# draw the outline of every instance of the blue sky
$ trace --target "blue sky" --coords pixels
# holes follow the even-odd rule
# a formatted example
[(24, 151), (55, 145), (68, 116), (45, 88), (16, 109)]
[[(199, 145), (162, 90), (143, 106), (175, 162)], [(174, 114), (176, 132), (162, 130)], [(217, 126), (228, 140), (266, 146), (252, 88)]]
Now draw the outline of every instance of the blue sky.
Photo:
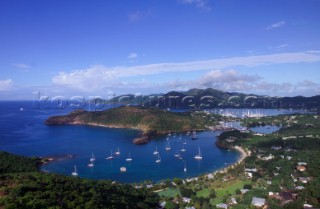
[(171, 90), (183, 91), (192, 88), (213, 88), (228, 91), (285, 96), (303, 95), (305, 96), (320, 95), (320, 0), (314, 0), (179, 0), (135, 0), (76, 0), (0, 0), (0, 100), (32, 99), (32, 92), (39, 92), (50, 97), (59, 96), (71, 97), (75, 95), (108, 97), (108, 95), (130, 93), (164, 93)]

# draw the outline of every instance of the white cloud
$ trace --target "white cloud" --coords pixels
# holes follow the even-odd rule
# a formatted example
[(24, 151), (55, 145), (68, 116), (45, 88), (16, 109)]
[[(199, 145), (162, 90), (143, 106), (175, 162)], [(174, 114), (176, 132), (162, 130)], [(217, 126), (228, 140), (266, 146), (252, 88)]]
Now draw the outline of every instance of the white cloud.
[(199, 61), (195, 61), (176, 63), (162, 63), (146, 65), (129, 67), (117, 67), (117, 76), (124, 77), (138, 75), (148, 75), (164, 73), (169, 72), (183, 72), (203, 70), (220, 69), (232, 68), (237, 66), (250, 67), (265, 65), (278, 64), (291, 63), (314, 62), (320, 62), (320, 51), (312, 51), (314, 52), (304, 51), (306, 52), (287, 53), (283, 53), (264, 55), (260, 55), (239, 57), (235, 57), (216, 59), (205, 60)]
[(127, 58), (130, 59), (134, 59), (138, 58), (138, 54), (134, 52), (133, 52), (129, 54)]
[(98, 65), (82, 70), (74, 70), (73, 72), (69, 73), (61, 72), (57, 75), (52, 78), (52, 81), (54, 85), (58, 85), (72, 88), (87, 92), (93, 91), (98, 89), (100, 90), (106, 86), (111, 85), (112, 85), (116, 82), (115, 75), (116, 71), (114, 70), (110, 70), (104, 66)]
[[(170, 72), (183, 72), (203, 70), (221, 69), (234, 68), (240, 66), (251, 67), (255, 66), (288, 63), (315, 62), (320, 62), (320, 51), (314, 51), (310, 52), (306, 52), (288, 53), (284, 53), (265, 55), (216, 59), (178, 63), (164, 63), (126, 67), (108, 67), (101, 65), (96, 65), (85, 69), (75, 70), (71, 72), (61, 72), (53, 77), (52, 80), (53, 84), (79, 90), (86, 92), (102, 90), (109, 88), (129, 87), (129, 84), (121, 81), (120, 79), (126, 77), (142, 76), (147, 75), (152, 75)], [(246, 85), (250, 82), (254, 82), (254, 79), (258, 79), (258, 77), (239, 75), (233, 71), (221, 72), (223, 71), (213, 71), (196, 82), (194, 82), (202, 86), (206, 86), (210, 79), (217, 78), (215, 80), (220, 86), (222, 81), (229, 84), (223, 86), (226, 89), (230, 89), (234, 88), (240, 90), (240, 88), (245, 89), (250, 88)], [(234, 84), (227, 82), (230, 78)]]
[(280, 21), (275, 23), (274, 23), (266, 27), (267, 30), (270, 30), (282, 27), (286, 25), (286, 22), (284, 21)]
[(198, 8), (204, 11), (211, 11), (211, 9), (212, 9), (207, 0), (177, 0), (180, 2), (184, 4), (192, 4), (196, 6)]
[(231, 90), (235, 89), (240, 90), (244, 90), (255, 83), (257, 81), (261, 79), (258, 75), (253, 75), (239, 74), (237, 71), (233, 70), (221, 71), (223, 70), (214, 70), (206, 74), (196, 81), (204, 88), (209, 87), (218, 88), (226, 90)]
[(290, 46), (288, 45), (290, 44), (280, 44), (280, 45), (268, 47), (269, 49), (282, 50)]
[(306, 80), (296, 83), (285, 82), (281, 83), (274, 83), (266, 81), (261, 77), (257, 75), (242, 74), (235, 70), (214, 70), (198, 78), (187, 81), (176, 80), (167, 84), (171, 89), (176, 90), (184, 91), (193, 88), (212, 88), (224, 91), (235, 92), (253, 93), (260, 95), (292, 96), (301, 95), (306, 96), (310, 96), (319, 94), (320, 87), (320, 83), (316, 83), (312, 81)]
[(29, 65), (21, 63), (16, 63), (11, 65), (13, 65), (13, 66), (18, 68), (22, 70), (29, 70), (31, 67)]
[(11, 89), (13, 83), (11, 79), (7, 79), (5, 80), (0, 80), (0, 91), (5, 91)]
[(217, 70), (213, 70), (197, 79), (186, 81), (175, 81), (168, 84), (174, 88), (179, 89), (184, 88), (182, 89), (199, 88), (212, 88), (227, 91), (247, 91), (253, 88), (254, 85), (262, 79), (259, 75), (253, 75), (241, 74), (234, 70), (228, 70), (224, 71), (219, 69)]

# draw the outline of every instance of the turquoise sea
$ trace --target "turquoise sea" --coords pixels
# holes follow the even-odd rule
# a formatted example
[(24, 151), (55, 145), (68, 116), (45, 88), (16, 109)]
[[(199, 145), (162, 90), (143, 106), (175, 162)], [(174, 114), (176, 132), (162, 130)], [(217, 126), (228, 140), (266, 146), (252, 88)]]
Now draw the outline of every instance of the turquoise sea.
[[(215, 146), (216, 137), (218, 133), (206, 131), (198, 133), (198, 140), (193, 140), (184, 133), (172, 134), (167, 141), (167, 137), (159, 137), (144, 145), (136, 145), (131, 142), (137, 135), (139, 131), (126, 129), (113, 129), (101, 127), (61, 125), (48, 126), (43, 123), (49, 116), (67, 114), (73, 110), (70, 108), (61, 109), (55, 108), (35, 108), (32, 102), (14, 102), (0, 102), (0, 150), (26, 156), (34, 156), (38, 157), (49, 156), (53, 156), (58, 159), (42, 167), (42, 171), (70, 175), (76, 165), (80, 177), (94, 179), (109, 179), (122, 182), (140, 182), (145, 180), (158, 181), (165, 179), (177, 177), (182, 178), (193, 177), (206, 172), (211, 172), (235, 162), (241, 156), (237, 151), (220, 149)], [(111, 152), (115, 153), (119, 147), (120, 153), (112, 160), (105, 160)], [(96, 159), (92, 168), (88, 167), (89, 159), (93, 153)], [(194, 156), (198, 154), (199, 147), (203, 156), (203, 160), (195, 160)], [(157, 147), (161, 158), (161, 163), (156, 163), (158, 156), (153, 153)], [(181, 159), (174, 156), (183, 147), (187, 150), (181, 153)], [(166, 152), (165, 148), (168, 142), (172, 150)], [(120, 172), (120, 167), (126, 167), (127, 172), (123, 173)], [(126, 162), (130, 151), (132, 162)], [(183, 171), (186, 164), (187, 172)]]

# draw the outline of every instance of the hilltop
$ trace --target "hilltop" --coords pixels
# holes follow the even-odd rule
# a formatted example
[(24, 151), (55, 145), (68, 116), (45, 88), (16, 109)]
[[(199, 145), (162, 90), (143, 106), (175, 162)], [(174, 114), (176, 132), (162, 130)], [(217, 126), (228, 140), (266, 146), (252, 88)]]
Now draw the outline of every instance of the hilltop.
[[(197, 117), (194, 113), (189, 112), (185, 113), (175, 113), (155, 108), (151, 108), (127, 106), (122, 106), (122, 107), (105, 110), (106, 111), (91, 112), (80, 110), (75, 111), (67, 115), (61, 116), (54, 116), (47, 119), (46, 124), (51, 125), (67, 124), (74, 125), (86, 125), (101, 126), (113, 128), (127, 128), (141, 130), (141, 136), (133, 141), (138, 144), (143, 143), (147, 143), (152, 138), (156, 136), (166, 134), (172, 132), (185, 132), (193, 130), (204, 130), (210, 119), (204, 116)], [(220, 115), (215, 117), (220, 118)]]
[(126, 94), (115, 97), (107, 101), (98, 100), (95, 102), (105, 102), (111, 104), (128, 105), (126, 104), (135, 105), (143, 105), (147, 107), (172, 108), (193, 109), (227, 108), (268, 108), (275, 109), (282, 108), (286, 109), (290, 108), (297, 109), (320, 110), (320, 96), (305, 97), (301, 96), (289, 97), (280, 97), (264, 95), (247, 94), (236, 92), (228, 92), (210, 88), (204, 89), (198, 89), (194, 88), (187, 91), (171, 91), (163, 94), (141, 95)]

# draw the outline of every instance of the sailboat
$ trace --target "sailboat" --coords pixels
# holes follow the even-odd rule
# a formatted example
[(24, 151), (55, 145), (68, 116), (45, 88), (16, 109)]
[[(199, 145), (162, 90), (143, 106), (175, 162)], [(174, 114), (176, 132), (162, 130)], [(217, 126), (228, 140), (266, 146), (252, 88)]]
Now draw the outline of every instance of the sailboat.
[(174, 155), (174, 157), (179, 158), (180, 156), (180, 154), (178, 150), (177, 151)]
[(72, 176), (78, 176), (78, 172), (76, 166), (74, 166), (74, 171), (72, 172)]
[(90, 159), (90, 162), (94, 162), (95, 161), (95, 157), (93, 153), (92, 154), (92, 155)]
[(200, 149), (200, 147), (198, 147), (198, 150), (199, 152), (197, 156), (196, 154), (194, 158), (197, 160), (202, 160), (202, 155)]
[(187, 144), (186, 140), (184, 140), (183, 144), (185, 144), (183, 145)]
[(187, 172), (186, 163), (186, 161), (184, 161), (184, 172)]
[(89, 162), (88, 167), (94, 167), (94, 163), (93, 162)]
[(110, 156), (105, 159), (110, 160), (114, 158), (112, 154), (112, 149), (111, 152)]
[(186, 150), (184, 147), (184, 143), (180, 151), (183, 152), (187, 151)]
[(182, 137), (182, 133), (180, 133), (180, 136), (179, 138), (181, 141)]
[(171, 149), (169, 142), (168, 142), (165, 149), (167, 150), (165, 151), (170, 151)]
[(120, 151), (118, 146), (118, 150), (114, 153), (117, 155), (120, 155)]
[(132, 161), (132, 159), (129, 151), (129, 155), (127, 159), (126, 157), (126, 161), (128, 161), (128, 162)]
[(158, 154), (158, 159), (154, 162), (159, 163), (161, 162), (160, 154)]
[(195, 140), (196, 139), (198, 138), (196, 132), (197, 131), (193, 131), (191, 139)]
[(152, 153), (155, 155), (157, 155), (159, 153), (157, 149), (157, 145), (156, 148), (156, 150)]

